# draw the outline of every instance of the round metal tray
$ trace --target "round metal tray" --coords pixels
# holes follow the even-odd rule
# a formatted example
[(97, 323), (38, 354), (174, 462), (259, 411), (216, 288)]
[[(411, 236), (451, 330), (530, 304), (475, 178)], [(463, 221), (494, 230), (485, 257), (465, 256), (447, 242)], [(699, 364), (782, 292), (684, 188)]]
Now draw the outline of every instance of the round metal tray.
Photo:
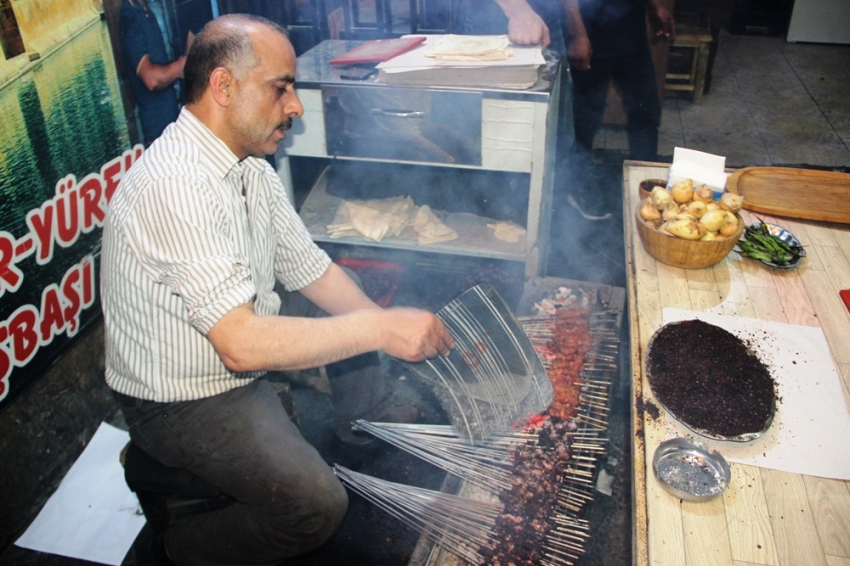
[(774, 263), (764, 261), (750, 258), (745, 258), (762, 264), (775, 269), (790, 269), (795, 268), (799, 265), (806, 254), (805, 250), (799, 240), (793, 234), (783, 227), (769, 223), (763, 222), (769, 233), (777, 237), (788, 245), (800, 248), (799, 257), (794, 261), (785, 265), (778, 265)]
[[(653, 459), (653, 473), (663, 489), (677, 498), (691, 502), (698, 502), (711, 500), (725, 491), (731, 479), (731, 470), (722, 455), (718, 451), (709, 452), (708, 447), (701, 443), (685, 438), (674, 438), (661, 443), (656, 450)], [(698, 480), (702, 474), (710, 474), (705, 483)], [(706, 488), (706, 483), (714, 484)], [(689, 477), (692, 481), (686, 481)]]
[[(775, 406), (764, 426), (761, 430), (734, 436), (725, 436), (713, 433), (700, 428), (695, 427), (684, 420), (662, 402), (653, 389), (653, 396), (669, 415), (688, 429), (698, 435), (715, 440), (738, 442), (746, 442), (757, 439), (762, 436), (768, 431), (772, 424), (775, 416)], [(663, 328), (672, 325), (678, 324), (678, 322), (670, 322), (657, 329), (649, 340), (645, 354), (645, 364), (644, 368), (651, 391), (652, 385), (649, 375), (650, 374), (648, 364), (653, 343), (655, 339)]]

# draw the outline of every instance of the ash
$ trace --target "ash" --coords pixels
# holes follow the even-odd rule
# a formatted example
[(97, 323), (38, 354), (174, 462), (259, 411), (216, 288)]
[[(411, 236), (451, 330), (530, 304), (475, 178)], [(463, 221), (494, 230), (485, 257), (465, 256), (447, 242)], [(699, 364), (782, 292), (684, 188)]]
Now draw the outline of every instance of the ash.
[(697, 496), (710, 496), (718, 494), (725, 488), (725, 480), (720, 476), (698, 456), (687, 454), (669, 456), (661, 459), (656, 466), (657, 474), (660, 479), (676, 489)]

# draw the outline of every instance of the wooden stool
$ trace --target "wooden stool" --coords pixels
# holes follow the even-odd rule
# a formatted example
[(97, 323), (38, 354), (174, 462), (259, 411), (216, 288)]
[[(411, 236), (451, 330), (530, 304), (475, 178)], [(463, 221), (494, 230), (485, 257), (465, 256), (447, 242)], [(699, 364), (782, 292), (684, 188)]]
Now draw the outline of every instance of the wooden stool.
[[(690, 73), (665, 73), (664, 90), (678, 90), (691, 91), (693, 95), (693, 103), (701, 105), (709, 55), (709, 45), (712, 41), (712, 37), (708, 29), (683, 27), (677, 30), (676, 37), (671, 47), (693, 48), (693, 54)], [(670, 81), (687, 81), (686, 83)]]

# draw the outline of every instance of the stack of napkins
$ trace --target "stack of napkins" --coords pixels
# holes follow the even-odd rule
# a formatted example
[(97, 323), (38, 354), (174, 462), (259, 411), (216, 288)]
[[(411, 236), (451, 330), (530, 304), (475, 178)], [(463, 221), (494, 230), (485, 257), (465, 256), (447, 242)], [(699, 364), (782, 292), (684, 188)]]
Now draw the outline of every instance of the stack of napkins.
[(677, 147), (674, 150), (674, 159), (669, 171), (668, 188), (683, 180), (689, 179), (693, 180), (695, 186), (705, 184), (712, 188), (715, 198), (719, 198), (724, 191), (729, 173), (725, 173), (725, 157), (689, 149)]

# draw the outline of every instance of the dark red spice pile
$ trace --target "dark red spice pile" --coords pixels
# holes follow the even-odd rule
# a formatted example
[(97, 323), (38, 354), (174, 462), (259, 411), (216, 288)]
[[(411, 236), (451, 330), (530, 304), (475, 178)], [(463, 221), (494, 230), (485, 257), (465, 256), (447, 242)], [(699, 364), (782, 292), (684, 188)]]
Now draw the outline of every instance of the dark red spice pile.
[(539, 430), (539, 440), (519, 446), (513, 453), (512, 488), (503, 492), (498, 496), (505, 506), (503, 511), (497, 516), (494, 527), (490, 533), (491, 545), (479, 548), (479, 553), (484, 559), (485, 564), (493, 566), (534, 566), (542, 557), (547, 535), (552, 528), (552, 517), (557, 497), (563, 478), (562, 470), (570, 457), (569, 438), (565, 433), (575, 427), (567, 423), (554, 423), (548, 420)]
[(762, 431), (776, 410), (776, 385), (767, 368), (758, 358), (738, 337), (719, 327), (699, 320), (690, 320), (664, 325), (654, 337), (647, 355), (647, 376), (653, 392), (659, 401), (677, 418), (693, 428), (726, 437)]

